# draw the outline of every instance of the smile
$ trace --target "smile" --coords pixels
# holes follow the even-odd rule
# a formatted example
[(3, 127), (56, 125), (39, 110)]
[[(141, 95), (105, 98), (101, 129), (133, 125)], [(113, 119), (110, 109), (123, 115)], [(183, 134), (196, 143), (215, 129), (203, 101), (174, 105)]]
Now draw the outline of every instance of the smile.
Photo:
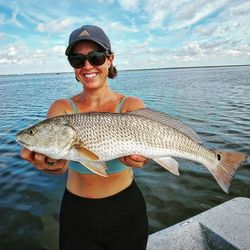
[(83, 73), (84, 77), (89, 78), (93, 78), (98, 75), (96, 74), (98, 73), (89, 73), (87, 74), (88, 73), (84, 74)]

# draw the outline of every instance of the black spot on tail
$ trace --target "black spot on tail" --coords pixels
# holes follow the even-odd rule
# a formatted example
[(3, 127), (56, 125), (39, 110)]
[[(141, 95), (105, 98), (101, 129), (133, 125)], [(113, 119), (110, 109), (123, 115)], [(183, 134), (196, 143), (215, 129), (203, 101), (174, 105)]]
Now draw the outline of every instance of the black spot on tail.
[(221, 159), (221, 155), (219, 154), (217, 154), (217, 158), (219, 162)]

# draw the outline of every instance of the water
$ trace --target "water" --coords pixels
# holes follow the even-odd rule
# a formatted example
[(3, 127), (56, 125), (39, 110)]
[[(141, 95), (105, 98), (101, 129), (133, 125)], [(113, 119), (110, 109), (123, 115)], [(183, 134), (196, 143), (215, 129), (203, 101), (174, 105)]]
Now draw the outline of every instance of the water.
[[(75, 81), (72, 73), (64, 74), (43, 74), (0, 76), (0, 96), (1, 100), (0, 117), (0, 249), (48, 249), (53, 250), (58, 248), (58, 218), (60, 203), (66, 179), (66, 175), (58, 176), (50, 175), (40, 172), (19, 157), (20, 146), (15, 142), (15, 135), (17, 131), (42, 119), (46, 116), (47, 109), (54, 100), (60, 98), (67, 98), (81, 91), (81, 85)], [(196, 130), (199, 134), (207, 147), (223, 150), (235, 150), (250, 155), (250, 66), (238, 67), (200, 68), (157, 70), (131, 71), (120, 72), (118, 78), (110, 82), (113, 89), (128, 95), (134, 95), (143, 99), (147, 106), (178, 117)], [(175, 176), (151, 161), (141, 170), (135, 170), (136, 181), (141, 188), (147, 203), (151, 233), (174, 224), (238, 196), (245, 197), (250, 197), (250, 160), (244, 163), (233, 180), (229, 195), (224, 193), (211, 175), (203, 166), (187, 161), (179, 160), (181, 176)]]

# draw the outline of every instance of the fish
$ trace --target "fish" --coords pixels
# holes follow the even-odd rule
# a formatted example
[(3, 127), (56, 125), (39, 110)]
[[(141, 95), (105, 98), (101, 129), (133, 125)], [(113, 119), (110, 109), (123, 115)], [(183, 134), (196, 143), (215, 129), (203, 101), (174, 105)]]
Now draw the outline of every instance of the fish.
[(208, 169), (224, 192), (228, 193), (231, 182), (235, 174), (241, 163), (247, 159), (247, 155), (240, 152), (215, 150), (204, 146), (200, 137), (194, 130), (178, 119), (162, 112), (148, 108), (142, 108), (130, 112), (122, 113), (95, 112), (68, 114), (48, 118), (20, 131), (16, 135), (17, 142), (30, 150), (43, 154), (54, 159), (62, 159), (79, 162), (96, 174), (106, 177), (108, 176), (106, 172), (107, 168), (105, 162), (114, 159), (135, 154), (137, 154), (151, 159), (175, 175), (179, 175), (179, 162), (174, 158), (181, 158), (200, 163)]

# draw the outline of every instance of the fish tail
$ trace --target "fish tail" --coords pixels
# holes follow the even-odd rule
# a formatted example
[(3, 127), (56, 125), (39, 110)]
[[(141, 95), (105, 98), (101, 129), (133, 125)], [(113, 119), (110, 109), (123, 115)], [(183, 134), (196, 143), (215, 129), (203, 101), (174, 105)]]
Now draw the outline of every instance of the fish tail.
[(210, 166), (210, 169), (213, 175), (222, 189), (227, 193), (229, 192), (229, 187), (237, 169), (238, 169), (241, 163), (247, 159), (247, 155), (243, 154), (244, 153), (234, 152), (216, 151), (217, 157), (217, 163), (215, 167), (213, 165), (212, 169)]

